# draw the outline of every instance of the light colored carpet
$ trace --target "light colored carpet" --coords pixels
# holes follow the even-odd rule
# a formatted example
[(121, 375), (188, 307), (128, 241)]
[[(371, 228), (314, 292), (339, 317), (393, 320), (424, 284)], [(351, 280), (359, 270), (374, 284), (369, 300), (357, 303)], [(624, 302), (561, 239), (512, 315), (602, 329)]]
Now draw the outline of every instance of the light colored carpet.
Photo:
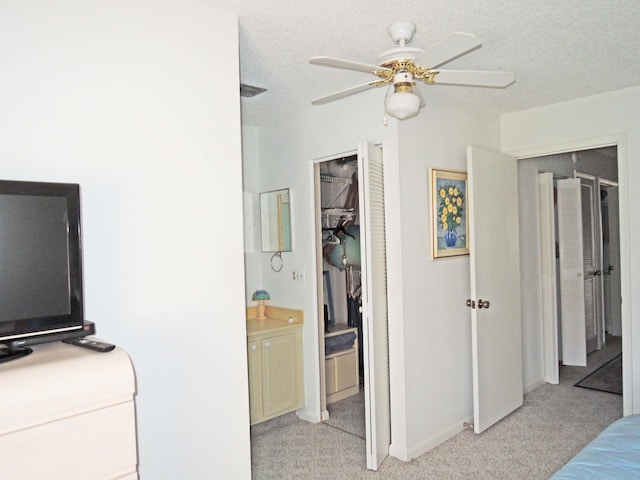
[(252, 473), (254, 479), (381, 479), (404, 480), (418, 479), (457, 480), (477, 479), (540, 480), (547, 479), (609, 424), (622, 416), (622, 396), (574, 387), (577, 381), (620, 352), (619, 341), (610, 341), (606, 350), (589, 355), (589, 367), (562, 367), (561, 372), (561, 384), (557, 386), (546, 384), (525, 396), (524, 406), (480, 435), (467, 431), (462, 432), (411, 462), (403, 462), (392, 457), (387, 458), (378, 472), (366, 471), (365, 440), (326, 424), (313, 425), (298, 419), (293, 413), (252, 428)]
[(359, 393), (338, 401), (327, 406), (330, 418), (324, 423), (364, 439), (366, 434), (365, 427), (364, 391), (361, 389)]

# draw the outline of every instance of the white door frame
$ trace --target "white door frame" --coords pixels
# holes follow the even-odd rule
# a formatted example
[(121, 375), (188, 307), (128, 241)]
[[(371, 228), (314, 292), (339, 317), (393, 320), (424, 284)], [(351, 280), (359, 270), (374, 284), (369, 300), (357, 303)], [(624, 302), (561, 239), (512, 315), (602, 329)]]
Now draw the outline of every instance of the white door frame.
[(520, 160), (524, 159), (605, 147), (617, 146), (618, 178), (619, 182), (620, 240), (620, 263), (622, 306), (622, 322), (623, 378), (623, 415), (629, 415), (633, 412), (634, 398), (633, 371), (633, 360), (635, 356), (640, 356), (640, 352), (633, 352), (632, 337), (631, 307), (630, 302), (631, 295), (630, 258), (630, 216), (628, 172), (627, 139), (625, 133), (606, 136), (582, 139), (560, 144), (544, 145), (504, 152)]
[[(620, 280), (619, 278), (614, 282), (611, 281), (611, 277), (619, 277), (620, 268), (619, 257), (620, 253), (618, 249), (617, 257), (614, 261), (617, 272), (613, 274), (609, 271), (609, 273), (605, 273), (604, 266), (604, 252), (603, 256), (603, 290), (607, 279), (609, 279), (609, 287), (616, 283), (615, 291), (610, 293), (615, 293), (613, 297), (604, 302), (605, 309), (609, 310), (605, 318), (605, 327), (606, 325), (606, 319), (608, 315), (619, 319), (610, 325), (610, 333), (616, 336), (621, 336), (620, 313), (620, 304), (615, 305), (620, 297)], [(618, 182), (611, 181), (600, 177), (599, 182), (599, 189), (606, 188), (608, 192), (612, 192), (615, 188), (615, 195), (614, 208), (611, 210), (611, 200), (607, 200), (608, 220), (608, 233), (610, 236), (610, 244), (620, 244), (619, 235), (619, 231)], [(611, 261), (611, 253), (609, 253), (609, 261)]]

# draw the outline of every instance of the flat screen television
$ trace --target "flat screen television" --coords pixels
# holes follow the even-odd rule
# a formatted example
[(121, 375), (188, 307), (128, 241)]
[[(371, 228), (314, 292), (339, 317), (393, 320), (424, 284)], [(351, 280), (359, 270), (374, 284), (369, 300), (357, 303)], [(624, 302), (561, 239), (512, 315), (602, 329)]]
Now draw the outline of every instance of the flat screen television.
[(83, 297), (80, 198), (79, 184), (32, 182), (0, 180), (0, 363), (31, 353), (30, 345), (79, 336), (85, 332)]

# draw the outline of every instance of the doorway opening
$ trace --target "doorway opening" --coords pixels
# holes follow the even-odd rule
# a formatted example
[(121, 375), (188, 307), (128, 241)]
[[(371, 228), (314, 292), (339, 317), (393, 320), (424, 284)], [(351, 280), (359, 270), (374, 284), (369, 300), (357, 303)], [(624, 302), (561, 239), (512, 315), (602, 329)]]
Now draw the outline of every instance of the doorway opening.
[[(321, 419), (329, 424), (340, 422), (339, 429), (348, 429), (357, 436), (365, 436), (367, 469), (377, 470), (388, 454), (390, 442), (390, 404), (388, 351), (385, 218), (384, 205), (384, 180), (382, 148), (359, 142), (357, 152), (314, 162), (316, 229), (316, 275), (317, 281), (320, 396)], [(354, 415), (351, 420), (343, 418), (346, 410)]]
[[(539, 284), (535, 291), (540, 292), (542, 303), (544, 366), (545, 381), (558, 384), (560, 365), (584, 366), (598, 356), (590, 357), (589, 353), (606, 348), (609, 338), (619, 347), (622, 333), (621, 318), (619, 215), (617, 198), (618, 162), (616, 146), (611, 146), (531, 158), (519, 162), (519, 175), (524, 192), (520, 197), (522, 218), (537, 218), (540, 259), (540, 273), (536, 280)], [(532, 190), (530, 179), (537, 175), (537, 202), (527, 202)], [(533, 255), (524, 248), (524, 255)]]
[(325, 423), (362, 438), (366, 438), (365, 421), (362, 328), (362, 296), (358, 168), (357, 155), (350, 155), (317, 164), (317, 173), (320, 185), (320, 211), (321, 233), (322, 271), (323, 286), (319, 301), (322, 306), (324, 334), (320, 343), (321, 354), (324, 358), (325, 376), (325, 392), (324, 399), (328, 418)]

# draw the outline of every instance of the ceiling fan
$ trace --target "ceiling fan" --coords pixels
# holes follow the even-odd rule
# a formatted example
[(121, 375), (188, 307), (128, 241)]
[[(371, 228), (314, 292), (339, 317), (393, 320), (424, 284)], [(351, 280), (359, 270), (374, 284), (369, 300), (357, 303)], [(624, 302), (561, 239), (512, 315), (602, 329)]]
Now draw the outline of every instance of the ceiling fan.
[(374, 74), (378, 79), (359, 85), (313, 100), (311, 104), (318, 105), (327, 103), (376, 87), (393, 84), (394, 92), (385, 96), (385, 111), (390, 115), (401, 120), (414, 117), (425, 104), (419, 88), (415, 88), (417, 80), (429, 84), (476, 86), (499, 88), (507, 87), (515, 81), (514, 72), (459, 70), (440, 70), (436, 68), (481, 46), (480, 40), (472, 34), (455, 32), (425, 50), (407, 46), (415, 32), (415, 24), (408, 22), (399, 22), (388, 26), (388, 32), (397, 47), (383, 52), (378, 58), (378, 65), (371, 65), (325, 56), (312, 57), (309, 63), (320, 65)]

